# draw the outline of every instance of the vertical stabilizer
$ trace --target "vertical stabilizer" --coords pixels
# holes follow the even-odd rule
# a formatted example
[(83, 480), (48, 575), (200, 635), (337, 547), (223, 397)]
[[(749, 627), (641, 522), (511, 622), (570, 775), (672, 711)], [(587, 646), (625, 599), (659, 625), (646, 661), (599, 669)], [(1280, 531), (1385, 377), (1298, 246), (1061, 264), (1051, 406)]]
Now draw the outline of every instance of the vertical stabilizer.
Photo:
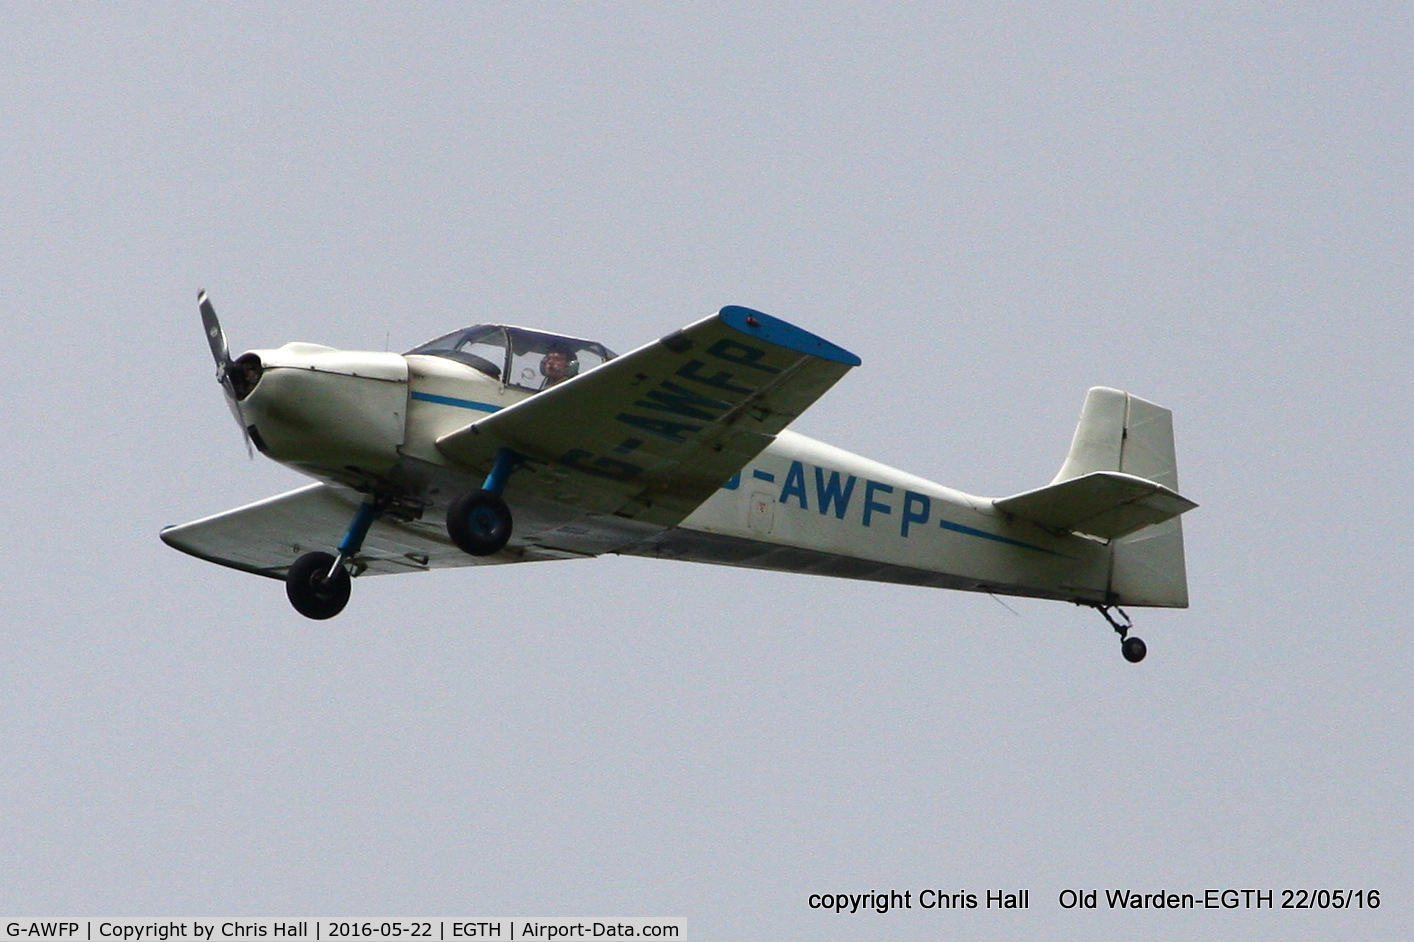
[[(1096, 387), (1088, 392), (1069, 453), (1053, 483), (1058, 483), (1098, 471), (1117, 471), (1154, 482), (1179, 492), (1171, 410), (1115, 389)], [(1181, 520), (1176, 517), (1111, 542), (1111, 570), (1108, 589), (1113, 604), (1140, 606), (1187, 607), (1188, 597)]]
[(1067, 458), (1052, 483), (1058, 483), (1098, 471), (1118, 471), (1121, 464), (1128, 399), (1128, 395), (1119, 390), (1096, 386), (1088, 392)]

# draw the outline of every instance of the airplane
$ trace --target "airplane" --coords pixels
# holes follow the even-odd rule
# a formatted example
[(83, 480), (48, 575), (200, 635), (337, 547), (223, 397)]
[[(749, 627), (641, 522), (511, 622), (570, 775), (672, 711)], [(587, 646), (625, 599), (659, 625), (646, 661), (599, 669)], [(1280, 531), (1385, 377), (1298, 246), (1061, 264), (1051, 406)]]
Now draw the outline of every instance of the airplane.
[(1186, 608), (1188, 595), (1180, 516), (1198, 505), (1179, 494), (1171, 411), (1115, 388), (1090, 388), (1067, 456), (1050, 484), (1002, 498), (975, 497), (796, 433), (786, 426), (862, 360), (851, 352), (782, 319), (733, 305), (620, 356), (595, 341), (515, 326), (488, 324), (459, 329), (401, 353), (346, 351), (300, 341), (232, 357), (213, 305), (204, 290), (197, 301), (221, 387), (248, 447), (317, 481), (287, 493), (160, 531), (166, 544), (206, 561), (282, 581), (294, 610), (311, 619), (329, 619), (346, 608), (353, 578), (473, 565), (590, 558), (610, 553), (1065, 601), (1097, 609), (1120, 637), (1123, 657), (1137, 664), (1148, 651), (1122, 606)]

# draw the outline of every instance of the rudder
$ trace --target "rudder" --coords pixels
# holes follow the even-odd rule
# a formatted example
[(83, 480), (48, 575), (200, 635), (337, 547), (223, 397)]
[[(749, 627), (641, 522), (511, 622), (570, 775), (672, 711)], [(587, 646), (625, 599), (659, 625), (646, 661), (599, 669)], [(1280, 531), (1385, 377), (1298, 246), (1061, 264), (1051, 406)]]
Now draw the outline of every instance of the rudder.
[[(1175, 491), (1179, 490), (1171, 410), (1113, 388), (1095, 387), (1088, 392), (1071, 448), (1053, 484), (1097, 471), (1118, 471), (1155, 482)], [(1110, 542), (1111, 562), (1107, 591), (1111, 604), (1183, 608), (1189, 606), (1181, 519), (1176, 517)]]

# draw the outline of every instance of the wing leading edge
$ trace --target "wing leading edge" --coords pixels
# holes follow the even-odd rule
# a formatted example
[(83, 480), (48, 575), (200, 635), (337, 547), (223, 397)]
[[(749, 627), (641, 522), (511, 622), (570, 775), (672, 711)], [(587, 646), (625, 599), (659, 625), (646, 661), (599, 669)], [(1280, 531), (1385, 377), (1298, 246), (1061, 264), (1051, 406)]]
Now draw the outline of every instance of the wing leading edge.
[(515, 489), (553, 500), (572, 502), (583, 509), (661, 527), (675, 526), (761, 451), (794, 419), (860, 361), (856, 355), (786, 322), (744, 307), (728, 308), (591, 371), (440, 438), (436, 446), (453, 461), (474, 470), (486, 469), (500, 449), (508, 448), (530, 460), (528, 468), (515, 475)]

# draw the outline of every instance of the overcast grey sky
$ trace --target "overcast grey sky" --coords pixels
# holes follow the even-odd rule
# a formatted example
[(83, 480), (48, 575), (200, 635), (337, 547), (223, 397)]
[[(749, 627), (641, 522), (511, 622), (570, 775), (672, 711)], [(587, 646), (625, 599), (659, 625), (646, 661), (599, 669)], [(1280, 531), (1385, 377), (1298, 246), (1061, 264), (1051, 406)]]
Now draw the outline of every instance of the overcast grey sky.
[[(0, 912), (29, 915), (684, 915), (697, 939), (1039, 938), (1398, 938), (1414, 924), (1411, 567), (1411, 10), (1408, 4), (1328, 4), (1004, 5), (7, 5), (0, 14), (0, 205), (6, 565), (0, 568)], [(1151, 655), (1135, 668), (1095, 612), (1063, 605), (735, 570), (619, 559), (366, 580), (341, 618), (316, 625), (292, 613), (278, 584), (198, 562), (160, 544), (158, 529), (300, 485), (292, 471), (246, 456), (213, 379), (194, 301), (208, 287), (236, 351), (295, 340), (395, 351), (479, 320), (553, 327), (626, 350), (732, 302), (770, 311), (855, 351), (865, 362), (800, 419), (799, 431), (976, 494), (1004, 495), (1048, 482), (1062, 459), (1087, 386), (1116, 385), (1174, 409), (1182, 489), (1202, 506), (1185, 518), (1192, 609), (1133, 612)], [(1078, 913), (1055, 904), (1061, 888), (1225, 887), (1379, 889), (1375, 912)], [(1029, 887), (1029, 912), (818, 914), (806, 905), (811, 892)]]

